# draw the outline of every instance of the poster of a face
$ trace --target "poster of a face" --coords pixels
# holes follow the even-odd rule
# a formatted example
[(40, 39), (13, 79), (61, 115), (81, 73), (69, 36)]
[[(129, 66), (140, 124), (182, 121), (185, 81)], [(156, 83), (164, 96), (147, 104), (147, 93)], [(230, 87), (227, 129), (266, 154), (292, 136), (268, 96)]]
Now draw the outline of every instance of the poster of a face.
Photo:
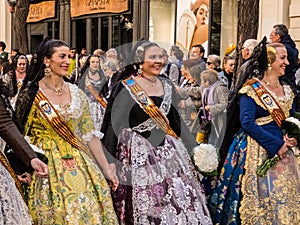
[(205, 49), (207, 54), (208, 42), (209, 16), (209, 0), (177, 0), (177, 28), (176, 45), (188, 52), (193, 45), (197, 44), (201, 44)]

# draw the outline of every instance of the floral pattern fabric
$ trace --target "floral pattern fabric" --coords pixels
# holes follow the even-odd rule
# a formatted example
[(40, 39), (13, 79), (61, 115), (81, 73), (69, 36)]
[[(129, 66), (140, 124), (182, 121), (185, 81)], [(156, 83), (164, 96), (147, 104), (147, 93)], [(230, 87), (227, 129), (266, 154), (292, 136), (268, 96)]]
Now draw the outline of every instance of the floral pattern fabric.
[(118, 147), (119, 152), (117, 159), (121, 162), (118, 166), (120, 185), (117, 191), (113, 194), (118, 214), (122, 224), (150, 225), (157, 224), (200, 225), (207, 225), (212, 224), (203, 190), (197, 180), (196, 175), (186, 150), (181, 141), (171, 136), (167, 135), (162, 146), (153, 147), (149, 141), (137, 133), (129, 129), (124, 129), (120, 135)]
[[(49, 178), (40, 178), (34, 174), (28, 191), (29, 193), (28, 206), (31, 214), (34, 220), (35, 224), (63, 225), (70, 224), (83, 224), (96, 225), (105, 224), (109, 225), (118, 223), (114, 210), (110, 194), (110, 189), (103, 175), (93, 159), (92, 159), (84, 152), (79, 151), (59, 136), (42, 115), (35, 104), (33, 104), (26, 126), (25, 132), (32, 144), (40, 148), (45, 154), (48, 160)], [(71, 95), (71, 103), (67, 105), (54, 105), (62, 118), (73, 132), (84, 141), (89, 141), (94, 133), (101, 137), (100, 133), (94, 131), (94, 127), (89, 110), (87, 98), (83, 92), (73, 85), (69, 84)], [(73, 158), (63, 159), (67, 155), (71, 155)]]
[[(295, 156), (289, 151), (286, 157), (278, 161), (275, 167), (269, 169), (265, 177), (259, 177), (256, 173), (257, 170), (268, 157), (268, 152), (262, 145), (266, 143), (256, 141), (249, 135), (243, 131), (239, 131), (230, 147), (228, 155), (223, 166), (218, 184), (210, 201), (211, 210), (215, 219), (215, 224), (228, 224), (232, 225), (239, 224), (247, 224), (260, 225), (262, 224), (271, 225), (300, 224), (300, 214), (299, 210), (300, 200), (300, 171)], [(270, 115), (259, 116), (258, 110), (267, 110), (251, 87), (245, 85), (239, 92), (246, 95), (255, 101), (256, 107), (257, 105), (255, 123), (260, 126), (271, 136), (271, 131), (278, 131), (280, 135), (272, 137), (283, 138), (279, 126), (269, 125), (274, 121)], [(290, 88), (285, 84), (283, 88), (285, 95), (281, 97), (277, 97), (274, 93), (270, 92), (287, 117), (289, 116), (293, 101), (293, 94)]]

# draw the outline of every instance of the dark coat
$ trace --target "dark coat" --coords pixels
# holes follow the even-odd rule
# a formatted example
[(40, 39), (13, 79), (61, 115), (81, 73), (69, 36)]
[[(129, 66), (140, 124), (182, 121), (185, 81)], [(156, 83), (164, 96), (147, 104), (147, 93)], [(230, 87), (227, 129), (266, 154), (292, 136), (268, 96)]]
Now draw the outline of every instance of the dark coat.
[(287, 55), (288, 62), (289, 60), (289, 65), (287, 65), (285, 71), (285, 75), (280, 79), (290, 85), (294, 91), (296, 90), (296, 86), (295, 79), (296, 81), (295, 74), (298, 68), (298, 50), (295, 43), (291, 38), (290, 35), (289, 35), (280, 41), (286, 47), (288, 56)]

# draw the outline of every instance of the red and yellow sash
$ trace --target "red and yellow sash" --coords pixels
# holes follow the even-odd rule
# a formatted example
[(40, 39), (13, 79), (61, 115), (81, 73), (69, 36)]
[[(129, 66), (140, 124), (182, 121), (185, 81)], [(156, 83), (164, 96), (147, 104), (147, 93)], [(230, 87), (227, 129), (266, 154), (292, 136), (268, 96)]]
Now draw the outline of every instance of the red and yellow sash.
[[(46, 97), (41, 91), (37, 91), (39, 92), (37, 93), (34, 101), (40, 111), (44, 117), (55, 131), (66, 141), (72, 145), (74, 147), (84, 152), (88, 155), (93, 159), (89, 149), (86, 144), (77, 137), (76, 136), (71, 130), (65, 122), (61, 118), (58, 113), (50, 102)], [(73, 156), (69, 154), (65, 155), (67, 156), (63, 156), (63, 158), (73, 158)]]
[(129, 77), (129, 78), (122, 81), (123, 85), (135, 96), (136, 101), (140, 106), (156, 123), (165, 133), (174, 137), (178, 139), (179, 138), (176, 133), (175, 133), (171, 127), (168, 122), (168, 120), (164, 114), (160, 111), (153, 101), (133, 78), (134, 77)]
[(270, 114), (272, 118), (276, 123), (280, 128), (281, 126), (281, 124), (284, 119), (285, 119), (285, 115), (283, 111), (280, 107), (276, 101), (268, 91), (260, 82), (258, 79), (253, 79), (255, 78), (248, 80), (245, 85), (249, 85), (255, 92), (262, 103), (266, 108)]

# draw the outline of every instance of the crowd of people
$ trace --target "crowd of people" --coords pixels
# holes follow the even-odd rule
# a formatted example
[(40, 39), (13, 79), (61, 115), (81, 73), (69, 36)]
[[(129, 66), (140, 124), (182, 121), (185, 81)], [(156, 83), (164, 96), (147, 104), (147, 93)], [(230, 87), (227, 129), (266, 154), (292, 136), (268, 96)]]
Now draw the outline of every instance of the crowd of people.
[[(46, 37), (30, 58), (16, 50), (10, 59), (4, 42), (0, 41), (0, 120), (0, 147), (0, 208), (0, 224), (92, 224), (150, 224), (198, 224), (204, 225), (249, 224), (300, 224), (300, 166), (295, 149), (300, 145), (300, 127), (295, 136), (291, 136), (286, 129), (282, 130), (282, 124), (291, 117), (297, 121), (297, 95), (296, 72), (298, 68), (298, 51), (284, 24), (278, 24), (273, 27), (268, 43), (266, 36), (262, 40), (246, 39), (240, 50), (243, 61), (240, 67), (235, 70), (237, 55), (233, 52), (222, 57), (213, 53), (205, 58), (205, 50), (201, 44), (194, 44), (186, 57), (177, 45), (172, 46), (169, 53), (156, 43), (146, 40), (136, 42), (126, 61), (120, 62), (117, 49), (102, 50), (98, 49), (88, 56), (84, 47), (79, 53), (63, 41)], [(196, 150), (200, 146), (207, 149), (209, 145), (216, 153), (217, 163), (213, 171), (203, 171), (197, 163)], [(201, 163), (211, 163), (209, 157)]]

